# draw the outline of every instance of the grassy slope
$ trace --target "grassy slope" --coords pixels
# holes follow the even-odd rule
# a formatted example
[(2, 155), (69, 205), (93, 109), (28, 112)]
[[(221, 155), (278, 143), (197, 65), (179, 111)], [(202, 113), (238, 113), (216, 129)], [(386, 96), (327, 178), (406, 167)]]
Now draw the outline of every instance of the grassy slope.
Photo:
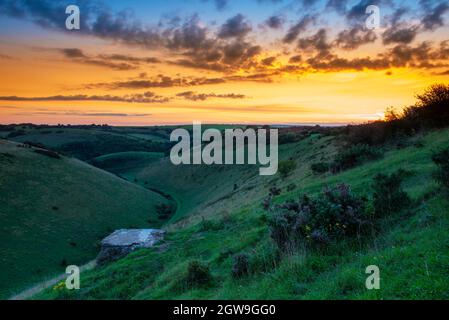
[[(325, 185), (343, 182), (350, 183), (357, 192), (368, 194), (373, 176), (379, 172), (394, 171), (400, 168), (408, 170), (410, 174), (405, 183), (406, 190), (414, 200), (413, 209), (398, 214), (393, 218), (383, 223), (381, 233), (363, 243), (343, 242), (325, 252), (303, 251), (280, 261), (272, 257), (272, 245), (268, 233), (265, 214), (261, 208), (259, 199), (250, 197), (243, 189), (238, 197), (223, 200), (223, 206), (231, 203), (243, 207), (224, 215), (219, 211), (215, 212), (214, 224), (205, 229), (199, 224), (173, 230), (167, 237), (168, 250), (141, 250), (116, 263), (83, 274), (83, 289), (75, 293), (49, 290), (38, 298), (154, 299), (197, 298), (328, 299), (372, 299), (449, 298), (449, 232), (449, 199), (432, 180), (432, 173), (435, 168), (430, 158), (433, 151), (449, 145), (449, 130), (443, 130), (410, 139), (408, 147), (387, 152), (383, 158), (340, 174), (318, 177), (311, 175), (309, 168), (310, 164), (334, 152), (335, 148), (327, 138), (318, 140), (311, 138), (284, 149), (282, 157), (287, 153), (297, 156), (299, 167), (289, 179), (277, 183), (284, 186), (294, 182), (298, 187), (293, 191), (283, 193), (277, 200), (295, 199), (302, 192), (316, 193)], [(211, 287), (199, 289), (179, 289), (177, 285), (191, 259), (199, 259), (209, 264), (215, 281)], [(250, 253), (255, 274), (241, 280), (233, 280), (231, 276), (232, 255), (243, 252)], [(379, 265), (381, 272), (382, 291), (369, 291), (365, 289), (365, 267), (372, 264)], [(204, 182), (225, 184), (225, 174), (209, 178)], [(266, 193), (265, 186), (261, 185), (260, 189)], [(206, 183), (203, 188), (211, 188)], [(184, 190), (178, 187), (171, 190)], [(184, 199), (178, 194), (178, 199)]]
[(106, 171), (114, 173), (122, 176), (128, 178), (141, 168), (158, 161), (164, 157), (164, 153), (150, 152), (135, 152), (131, 151), (129, 152), (113, 153), (98, 157), (88, 161), (93, 165)]
[(158, 203), (165, 203), (166, 199), (155, 193), (120, 179), (113, 175), (97, 169), (77, 160), (68, 158), (54, 159), (36, 153), (31, 149), (20, 148), (16, 143), (0, 140), (0, 193), (1, 197), (0, 216), (0, 297), (4, 297), (46, 277), (63, 272), (63, 260), (70, 264), (82, 264), (94, 258), (98, 252), (97, 242), (115, 229), (133, 227), (157, 227), (161, 224), (153, 207)]
[(325, 159), (335, 152), (335, 146), (329, 142), (334, 138), (328, 137), (322, 138), (317, 135), (294, 144), (279, 146), (279, 160), (285, 160), (291, 158), (297, 159), (298, 167), (289, 181), (282, 181), (278, 176), (272, 177), (260, 176), (258, 167), (244, 165), (222, 166), (189, 165), (183, 166), (173, 166), (168, 158), (144, 169), (136, 174), (139, 181), (145, 181), (151, 186), (162, 190), (170, 194), (178, 200), (178, 210), (171, 222), (180, 221), (181, 225), (192, 222), (189, 220), (198, 220), (198, 216), (205, 217), (212, 216), (218, 213), (230, 212), (258, 201), (267, 195), (269, 188), (275, 184), (281, 186), (286, 186), (293, 181), (296, 183), (311, 175), (309, 171), (310, 162)]
[[(56, 127), (42, 128), (32, 128), (24, 127), (21, 130), (21, 135), (7, 139), (21, 143), (30, 142), (44, 145), (47, 148), (62, 152), (67, 155), (86, 161), (99, 156), (115, 153), (133, 151), (152, 151), (156, 150), (161, 151), (165, 150), (168, 140), (154, 135), (152, 140), (150, 136), (144, 138), (134, 135), (134, 131), (145, 133), (145, 129), (117, 128), (102, 129), (98, 128), (72, 128), (66, 127), (60, 128)], [(151, 128), (146, 130), (153, 132)]]

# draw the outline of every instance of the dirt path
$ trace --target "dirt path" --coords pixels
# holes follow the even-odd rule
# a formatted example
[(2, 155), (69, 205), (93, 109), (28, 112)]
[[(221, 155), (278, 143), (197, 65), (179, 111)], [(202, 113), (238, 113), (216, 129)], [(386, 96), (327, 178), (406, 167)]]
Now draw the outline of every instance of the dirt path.
[[(65, 273), (61, 275), (53, 278), (42, 282), (20, 293), (9, 298), (9, 300), (26, 300), (46, 289), (57, 284), (58, 283), (66, 279), (67, 275)], [(94, 260), (80, 267), (80, 271), (82, 272), (93, 269), (96, 265), (96, 261)]]

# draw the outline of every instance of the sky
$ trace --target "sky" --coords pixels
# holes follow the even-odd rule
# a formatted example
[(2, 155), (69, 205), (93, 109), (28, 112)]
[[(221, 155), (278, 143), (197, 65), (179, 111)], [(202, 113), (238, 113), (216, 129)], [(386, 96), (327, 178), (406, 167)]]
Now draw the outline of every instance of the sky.
[[(382, 119), (385, 109), (393, 107), (399, 110), (414, 103), (415, 96), (433, 83), (449, 83), (449, 2), (445, 0), (396, 1), (392, 0), (126, 0), (0, 0), (0, 123), (147, 125), (184, 124), (199, 121), (204, 123), (295, 124), (335, 124), (360, 123)], [(80, 10), (80, 30), (66, 30), (66, 7), (75, 4)], [(379, 25), (373, 29), (366, 26), (373, 16), (365, 11), (372, 4), (379, 8)]]

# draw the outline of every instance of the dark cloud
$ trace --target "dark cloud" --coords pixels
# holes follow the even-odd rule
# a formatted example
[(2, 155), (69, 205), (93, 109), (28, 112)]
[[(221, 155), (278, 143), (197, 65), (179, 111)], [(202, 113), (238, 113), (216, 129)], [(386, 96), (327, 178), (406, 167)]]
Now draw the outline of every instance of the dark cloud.
[(335, 41), (335, 45), (346, 50), (352, 50), (357, 49), (362, 45), (376, 41), (377, 37), (375, 32), (359, 26), (356, 26), (348, 30), (345, 30), (339, 33)]
[(436, 75), (449, 75), (449, 69), (447, 70), (442, 72), (434, 73)]
[(154, 57), (136, 57), (127, 55), (119, 54), (103, 54), (98, 56), (99, 58), (107, 60), (123, 61), (132, 63), (141, 64), (139, 63), (151, 64), (155, 64), (163, 62), (159, 59)]
[(59, 50), (63, 53), (67, 58), (87, 58), (87, 57), (83, 52), (81, 49), (75, 48), (64, 48)]
[(278, 29), (282, 28), (285, 22), (285, 18), (281, 15), (275, 15), (268, 18), (265, 23), (267, 26), (273, 29)]
[[(334, 72), (350, 70), (358, 71), (367, 70), (389, 70), (392, 68), (414, 68), (431, 70), (437, 68), (445, 68), (449, 67), (448, 61), (449, 55), (449, 40), (440, 43), (440, 45), (435, 47), (429, 42), (424, 41), (416, 45), (399, 44), (373, 57), (344, 58), (324, 50), (326, 54), (312, 46), (314, 56), (307, 59), (302, 59), (302, 65), (292, 64), (283, 67), (279, 70), (282, 72), (301, 74), (307, 72)], [(294, 61), (289, 62), (294, 64)]]
[(292, 56), (289, 60), (289, 63), (298, 63), (302, 62), (302, 56), (300, 55), (294, 55), (296, 56)]
[[(284, 44), (293, 44), (286, 50), (295, 50), (284, 55), (291, 56), (289, 64), (280, 66), (271, 56), (262, 60), (267, 54), (249, 35), (252, 30), (251, 22), (240, 14), (229, 19), (216, 29), (202, 23), (197, 14), (182, 20), (178, 14), (172, 15), (156, 26), (146, 26), (138, 21), (130, 9), (115, 13), (97, 1), (77, 0), (83, 14), (80, 34), (96, 37), (124, 44), (160, 50), (168, 55), (167, 63), (185, 67), (223, 73), (223, 77), (199, 78), (157, 76), (150, 79), (145, 75), (140, 78), (106, 84), (93, 84), (89, 86), (102, 86), (107, 89), (138, 88), (186, 87), (235, 81), (272, 81), (274, 77), (285, 72), (300, 73), (309, 70), (333, 71), (347, 68), (352, 70), (389, 68), (402, 65), (420, 68), (432, 68), (443, 63), (444, 57), (448, 56), (447, 44), (431, 49), (421, 44), (415, 45), (417, 37), (423, 31), (436, 29), (444, 24), (444, 16), (449, 10), (447, 1), (420, 0), (424, 14), (412, 11), (410, 6), (398, 6), (391, 0), (372, 0), (342, 1), (290, 0), (284, 9), (302, 13), (302, 17), (289, 28), (282, 40)], [(44, 27), (66, 32), (62, 15), (69, 0), (18, 0), (0, 0), (0, 14), (28, 20)], [(363, 29), (366, 18), (366, 8), (370, 5), (377, 5), (392, 12), (390, 16), (382, 20), (387, 28), (382, 35), (383, 44), (388, 46), (382, 54), (372, 57), (344, 58), (337, 56), (338, 49), (354, 50), (377, 39), (373, 32)], [(131, 70), (148, 63), (160, 63), (158, 59), (150, 57), (145, 58), (116, 54), (89, 55), (77, 48), (66, 48), (59, 51), (66, 58), (76, 62), (106, 67), (118, 70)], [(345, 21), (348, 25), (344, 31), (312, 28), (322, 16), (303, 13), (316, 11), (318, 6), (344, 13)], [(270, 28), (279, 29), (286, 23), (281, 15), (272, 15), (264, 24)], [(281, 4), (281, 0), (257, 0), (261, 2)], [(221, 1), (218, 8), (225, 6), (225, 1)], [(242, 72), (240, 76), (233, 76), (237, 71)], [(330, 39), (330, 34), (337, 34), (335, 38)], [(419, 19), (420, 24), (410, 24)]]
[(267, 66), (272, 66), (276, 61), (277, 60), (276, 57), (269, 57), (267, 58), (266, 58), (261, 61), (262, 65)]
[(182, 87), (186, 87), (218, 84), (226, 82), (226, 80), (222, 78), (204, 78), (200, 77), (198, 78), (192, 77), (190, 78), (186, 77), (174, 78), (167, 76), (159, 75), (150, 79), (143, 79), (141, 78), (107, 83), (99, 83), (86, 85), (85, 89), (103, 88), (111, 90), (124, 89), (140, 89), (159, 88)]
[(410, 11), (408, 8), (404, 7), (398, 7), (391, 16), (390, 18), (391, 22), (392, 25), (395, 26), (399, 24), (404, 15), (408, 13)]
[(298, 48), (302, 50), (309, 51), (317, 51), (321, 55), (325, 55), (329, 54), (329, 50), (333, 47), (328, 41), (328, 35), (326, 29), (319, 29), (315, 34), (309, 37), (299, 39), (298, 44)]
[[(147, 28), (143, 28), (141, 24), (137, 22), (134, 16), (130, 10), (124, 10), (114, 15), (105, 4), (99, 1), (77, 0), (76, 3), (83, 14), (80, 29), (77, 33), (91, 35), (105, 39), (119, 41), (128, 44), (149, 47), (159, 47), (163, 42), (160, 34), (155, 30)], [(67, 6), (74, 3), (66, 0), (42, 0), (38, 1), (32, 0), (0, 0), (0, 14), (29, 20), (45, 28), (54, 29), (64, 32), (68, 32), (65, 27), (65, 19), (61, 18), (61, 14), (64, 14)]]
[(165, 97), (160, 96), (152, 92), (146, 92), (142, 94), (133, 94), (121, 96), (107, 95), (61, 95), (42, 97), (30, 97), (8, 96), (1, 96), (0, 99), (2, 101), (69, 101), (101, 101), (116, 102), (139, 103), (165, 103), (170, 101), (170, 99)]
[(226, 99), (245, 99), (246, 95), (230, 93), (232, 94), (220, 94), (210, 93), (208, 94), (196, 93), (192, 91), (186, 91), (188, 92), (183, 92), (176, 95), (177, 97), (181, 97), (187, 100), (196, 101), (203, 101), (207, 100), (211, 98)]
[(315, 16), (306, 15), (294, 25), (289, 29), (283, 40), (284, 43), (291, 43), (295, 41), (301, 33), (306, 31), (309, 26), (315, 22), (316, 18)]
[(166, 31), (165, 34), (166, 47), (177, 50), (198, 50), (210, 48), (214, 46), (216, 41), (213, 39), (208, 38), (208, 29), (200, 24), (199, 16), (195, 15), (187, 20), (182, 26), (173, 30)]
[(426, 30), (435, 30), (435, 29), (444, 25), (443, 16), (445, 13), (449, 11), (449, 5), (446, 0), (434, 6), (436, 7), (432, 8), (431, 8), (429, 13), (425, 15), (423, 19), (422, 20), (423, 28)]
[(252, 31), (251, 23), (241, 14), (237, 14), (237, 15), (227, 20), (221, 27), (217, 36), (222, 39), (233, 38), (240, 38), (245, 37), (248, 33)]
[(419, 26), (408, 26), (398, 25), (394, 25), (387, 29), (382, 35), (383, 43), (386, 45), (390, 44), (395, 43), (409, 44), (414, 41), (419, 31)]
[(80, 63), (91, 65), (108, 68), (121, 71), (128, 70), (132, 70), (137, 68), (137, 66), (129, 63), (122, 62), (118, 63), (111, 61), (111, 59), (97, 58), (92, 58), (85, 55), (82, 50), (74, 48), (67, 48), (58, 50), (67, 58), (71, 60), (69, 61)]
[[(87, 64), (110, 68), (116, 70), (133, 70), (138, 68), (142, 64), (152, 64), (162, 62), (156, 58), (143, 58), (120, 54), (104, 54), (93, 57), (87, 56), (81, 49), (77, 48), (63, 48), (57, 50), (61, 53), (67, 58), (74, 62)], [(46, 50), (45, 48), (40, 50)]]
[(98, 89), (98, 88), (110, 90), (131, 89), (137, 90), (140, 89), (165, 88), (180, 87), (191, 87), (213, 85), (221, 84), (231, 82), (271, 82), (271, 77), (275, 74), (271, 73), (258, 73), (245, 76), (229, 76), (213, 78), (199, 77), (181, 77), (175, 78), (167, 76), (161, 75), (147, 79), (146, 78), (146, 74), (140, 75), (137, 78), (128, 80), (102, 83), (94, 83), (85, 85), (82, 89)]
[(348, 23), (353, 26), (360, 25), (364, 25), (367, 17), (366, 12), (367, 7), (371, 5), (375, 5), (380, 8), (384, 8), (388, 7), (390, 8), (394, 6), (394, 2), (391, 0), (361, 0), (355, 4), (346, 11), (345, 17)]

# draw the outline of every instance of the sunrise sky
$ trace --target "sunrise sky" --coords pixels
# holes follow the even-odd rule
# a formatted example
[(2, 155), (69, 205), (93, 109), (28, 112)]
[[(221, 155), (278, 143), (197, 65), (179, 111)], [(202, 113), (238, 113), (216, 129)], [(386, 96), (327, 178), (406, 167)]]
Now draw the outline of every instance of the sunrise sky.
[[(55, 0), (0, 0), (0, 123), (79, 124), (144, 125), (190, 123), (195, 120), (210, 123), (335, 124), (364, 122), (381, 118), (385, 109), (390, 106), (401, 108), (413, 103), (415, 95), (431, 84), (437, 82), (447, 83), (449, 79), (449, 1), (335, 0), (112, 0), (105, 1)], [(67, 31), (65, 7), (72, 4), (80, 6), (81, 30)], [(372, 31), (365, 27), (368, 5), (376, 5), (381, 9), (380, 28)]]

